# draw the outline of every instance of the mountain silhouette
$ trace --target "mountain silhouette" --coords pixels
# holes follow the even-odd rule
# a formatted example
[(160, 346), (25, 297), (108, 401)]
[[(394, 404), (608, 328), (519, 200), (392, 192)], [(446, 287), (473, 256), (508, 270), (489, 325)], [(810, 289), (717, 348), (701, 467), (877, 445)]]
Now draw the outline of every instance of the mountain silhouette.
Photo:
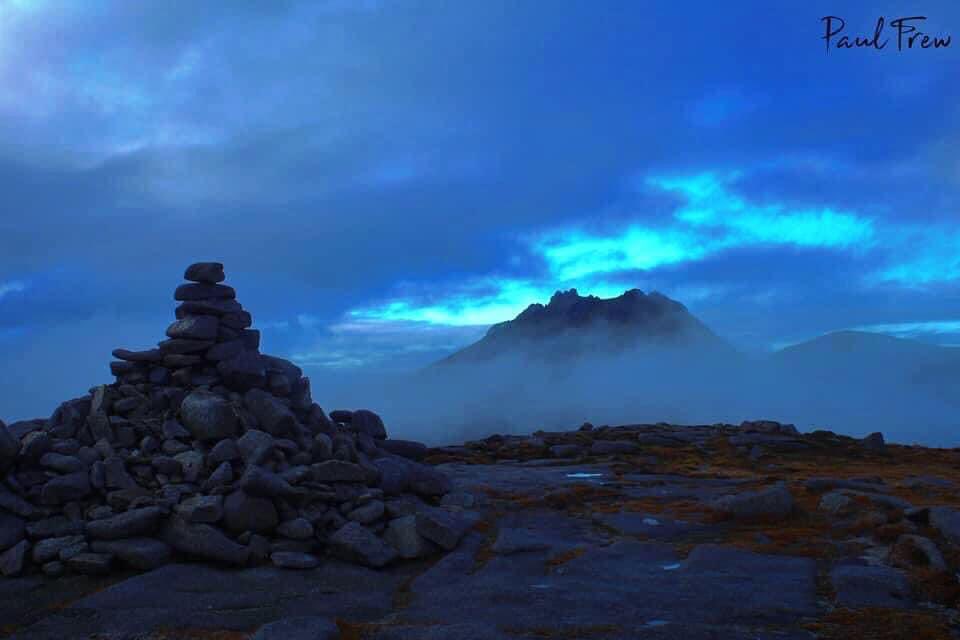
[(604, 299), (594, 296), (580, 296), (576, 289), (556, 292), (546, 305), (538, 303), (532, 304), (512, 320), (493, 325), (482, 339), (440, 361), (438, 365), (457, 365), (487, 361), (503, 356), (525, 356), (554, 362), (574, 359), (584, 355), (613, 354), (644, 346), (669, 347), (695, 347), (714, 352), (719, 351), (734, 354), (734, 349), (690, 313), (684, 305), (657, 292), (645, 294), (638, 289), (631, 289), (614, 298)]

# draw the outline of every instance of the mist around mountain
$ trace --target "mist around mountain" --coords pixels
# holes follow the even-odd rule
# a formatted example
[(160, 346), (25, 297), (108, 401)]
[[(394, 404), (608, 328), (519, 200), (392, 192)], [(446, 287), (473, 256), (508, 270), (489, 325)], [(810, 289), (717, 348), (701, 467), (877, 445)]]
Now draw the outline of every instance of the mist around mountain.
[(412, 376), (382, 376), (330, 390), (333, 403), (348, 406), (360, 399), (378, 408), (403, 436), (440, 444), (500, 433), (527, 433), (540, 429), (565, 429), (587, 420), (599, 425), (668, 422), (678, 424), (710, 424), (766, 418), (795, 424), (802, 430), (827, 429), (855, 437), (882, 430), (890, 441), (952, 447), (960, 445), (960, 350), (877, 334), (847, 331), (830, 334), (763, 356), (743, 355), (694, 316), (682, 304), (657, 293), (644, 294), (635, 288), (612, 300), (579, 296), (575, 290), (556, 293), (546, 305), (533, 304), (513, 320), (492, 326), (482, 339)]
[(476, 364), (502, 357), (521, 355), (546, 363), (562, 364), (571, 360), (600, 355), (614, 356), (641, 347), (674, 349), (696, 347), (704, 352), (735, 357), (735, 350), (690, 313), (684, 305), (657, 292), (648, 295), (637, 289), (632, 289), (615, 298), (603, 299), (593, 296), (580, 296), (576, 289), (556, 292), (547, 304), (531, 304), (513, 320), (493, 325), (482, 339), (440, 361), (437, 366)]

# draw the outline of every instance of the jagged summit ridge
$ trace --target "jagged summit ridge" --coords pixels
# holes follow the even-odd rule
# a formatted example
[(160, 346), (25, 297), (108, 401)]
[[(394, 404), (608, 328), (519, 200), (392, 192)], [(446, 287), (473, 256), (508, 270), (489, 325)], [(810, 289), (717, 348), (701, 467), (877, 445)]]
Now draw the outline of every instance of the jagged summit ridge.
[(635, 288), (626, 291), (618, 297), (605, 299), (594, 296), (580, 296), (576, 288), (563, 291), (558, 291), (554, 293), (547, 305), (536, 303), (530, 305), (512, 321), (494, 326), (540, 325), (556, 330), (589, 326), (599, 322), (605, 322), (611, 325), (622, 325), (639, 324), (654, 318), (677, 314), (687, 313), (686, 307), (657, 292), (647, 295)]
[(443, 360), (444, 364), (463, 363), (519, 353), (552, 359), (574, 356), (585, 351), (620, 351), (642, 343), (663, 344), (695, 344), (726, 349), (726, 344), (690, 313), (684, 305), (658, 292), (645, 293), (635, 287), (616, 297), (606, 299), (595, 296), (581, 296), (576, 289), (555, 292), (547, 304), (533, 303), (512, 320), (493, 325), (481, 340)]

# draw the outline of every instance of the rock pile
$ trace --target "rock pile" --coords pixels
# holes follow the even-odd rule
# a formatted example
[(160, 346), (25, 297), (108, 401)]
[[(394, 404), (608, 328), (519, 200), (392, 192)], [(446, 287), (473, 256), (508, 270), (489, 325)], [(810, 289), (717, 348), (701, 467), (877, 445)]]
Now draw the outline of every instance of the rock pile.
[(5, 577), (37, 569), (50, 576), (66, 572), (105, 573), (118, 566), (148, 571), (179, 555), (243, 567), (267, 562), (299, 570), (316, 566), (325, 553), (374, 567), (455, 547), (469, 525), (455, 514), (432, 505), (451, 489), (446, 476), (421, 462), (427, 449), (419, 443), (388, 439), (382, 419), (370, 410), (324, 412), (312, 399), (309, 381), (293, 362), (259, 353), (259, 332), (251, 328), (252, 316), (239, 305), (219, 263), (198, 263), (186, 268), (185, 283), (176, 288), (176, 318), (156, 348), (142, 351), (116, 350), (110, 368), (117, 382), (92, 388), (89, 395), (62, 403), (49, 419), (0, 425), (0, 571)]

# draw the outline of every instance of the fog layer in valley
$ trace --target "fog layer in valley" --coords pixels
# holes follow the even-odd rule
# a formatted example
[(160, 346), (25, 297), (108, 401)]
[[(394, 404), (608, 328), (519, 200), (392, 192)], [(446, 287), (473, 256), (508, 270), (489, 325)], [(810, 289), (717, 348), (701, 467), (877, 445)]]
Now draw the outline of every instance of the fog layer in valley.
[(447, 444), (497, 433), (529, 433), (539, 429), (570, 429), (587, 420), (597, 425), (666, 422), (684, 424), (738, 423), (748, 419), (772, 419), (796, 424), (801, 430), (827, 429), (855, 437), (882, 430), (889, 441), (951, 447), (960, 443), (960, 350), (869, 334), (848, 332), (825, 337), (766, 357), (749, 358), (735, 353), (682, 346), (646, 346), (617, 354), (581, 355), (572, 360), (510, 355), (475, 363), (433, 367), (412, 376), (358, 375), (349, 380), (315, 377), (314, 394), (325, 407), (373, 407), (382, 414), (393, 437), (419, 439), (432, 444)]

